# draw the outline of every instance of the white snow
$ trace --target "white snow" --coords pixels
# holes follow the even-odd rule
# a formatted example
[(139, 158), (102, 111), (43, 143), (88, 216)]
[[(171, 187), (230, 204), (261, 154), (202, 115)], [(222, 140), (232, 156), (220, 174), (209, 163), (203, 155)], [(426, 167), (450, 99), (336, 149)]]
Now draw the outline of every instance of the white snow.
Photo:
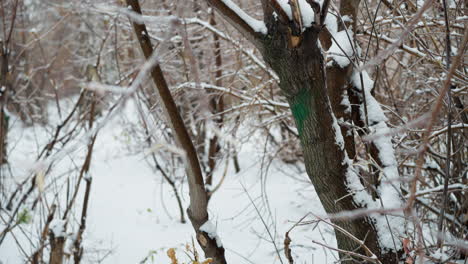
[[(346, 151), (344, 151), (344, 158), (342, 164), (345, 164), (348, 168), (346, 178), (347, 182), (347, 186), (353, 193), (353, 198), (356, 203), (357, 204), (363, 207), (366, 207), (370, 209), (375, 207), (375, 202), (369, 194), (365, 189), (360, 180), (358, 174), (354, 170), (352, 162), (349, 158)], [(344, 139), (337, 121), (333, 113), (332, 112), (333, 124), (332, 122), (333, 129), (335, 136), (335, 141), (338, 146), (343, 150), (345, 144)]]
[(216, 230), (216, 226), (211, 222), (209, 220), (203, 224), (200, 228), (200, 231), (202, 231), (208, 234), (209, 237), (216, 240), (217, 247), (221, 247), (223, 246), (221, 240), (221, 239), (217, 234)]
[(331, 35), (335, 37), (337, 33), (338, 29), (338, 25), (337, 20), (335, 16), (331, 14), (328, 14), (324, 22)]
[(354, 20), (352, 18), (347, 15), (344, 16), (343, 17), (342, 15), (341, 20), (346, 23), (347, 22), (351, 22)]
[[(374, 84), (373, 80), (370, 77), (366, 71), (362, 71), (361, 74), (357, 71), (354, 71), (351, 77), (351, 81), (355, 87), (362, 91), (361, 78), (362, 73), (362, 83), (364, 84), (365, 90), (364, 88), (365, 94), (367, 107), (367, 111), (369, 123), (369, 126), (379, 122), (383, 122), (387, 121), (387, 119), (380, 106), (380, 105), (371, 94), (371, 89), (373, 88)], [(365, 115), (365, 111), (363, 103), (361, 106), (361, 116), (362, 120), (366, 120)]]
[(263, 21), (257, 20), (253, 18), (250, 16), (240, 8), (233, 2), (230, 0), (221, 0), (223, 3), (231, 9), (240, 17), (256, 32), (258, 32), (263, 34), (267, 34), (267, 29)]
[[(422, 58), (422, 57), (426, 57), (426, 55), (425, 53), (420, 51), (416, 48), (413, 48), (405, 44), (402, 44), (402, 48), (407, 51), (412, 53)], [(393, 44), (398, 42), (398, 40), (394, 39), (391, 38), (383, 34), (380, 34), (379, 37), (380, 38)]]
[(349, 98), (347, 90), (344, 90), (343, 92), (342, 101), (339, 103), (344, 106), (345, 106), (345, 111), (343, 112), (347, 113), (351, 113), (351, 101), (350, 103)]
[[(400, 196), (399, 185), (399, 179), (398, 164), (396, 160), (393, 145), (391, 141), (390, 131), (386, 123), (387, 119), (380, 105), (372, 95), (371, 90), (374, 84), (366, 71), (359, 72), (354, 71), (350, 80), (358, 90), (364, 91), (366, 99), (367, 117), (369, 122), (368, 126), (370, 131), (370, 138), (379, 151), (379, 158), (382, 164), (381, 181), (382, 182), (378, 188), (378, 193), (381, 199), (384, 208), (403, 208), (403, 203)], [(379, 233), (380, 245), (387, 249), (394, 249), (392, 234), (388, 229), (387, 218), (394, 234), (403, 234), (404, 228), (404, 220), (403, 216), (401, 213), (386, 217), (379, 215), (375, 216), (376, 220), (376, 227)], [(360, 109), (361, 119), (366, 120), (365, 104), (361, 104)], [(373, 206), (377, 209), (381, 207), (380, 203), (375, 202)], [(400, 249), (398, 239), (396, 239), (397, 249)]]
[(288, 16), (289, 20), (292, 20), (292, 14), (291, 7), (288, 2), (290, 1), (288, 0), (277, 0), (277, 2), (286, 14)]
[[(315, 15), (314, 11), (310, 5), (311, 4), (308, 4), (306, 0), (299, 0), (298, 2), (301, 13), (301, 16), (303, 24), (303, 30), (308, 27), (309, 27), (314, 23), (315, 19)], [(292, 20), (292, 12), (291, 7), (289, 4), (289, 0), (277, 0), (277, 1), (280, 6), (284, 11), (290, 20)], [(323, 3), (323, 0), (322, 0), (317, 1), (321, 7)]]
[[(384, 178), (378, 188), (378, 193), (381, 199), (375, 201), (361, 182), (358, 175), (353, 167), (353, 163), (349, 158), (346, 152), (343, 161), (348, 167), (346, 178), (347, 182), (347, 186), (353, 194), (353, 200), (359, 205), (370, 210), (391, 209), (401, 209), (403, 206), (399, 193), (397, 162), (396, 161), (390, 136), (374, 138), (373, 142), (379, 150), (379, 159), (382, 161), (383, 169), (382, 175)], [(405, 221), (401, 211), (397, 211), (391, 215), (371, 214), (379, 236), (379, 243), (384, 250), (392, 250), (401, 248), (401, 244), (399, 236), (404, 234)], [(368, 126), (373, 133), (384, 133), (389, 129), (385, 123), (386, 118), (380, 106), (370, 93), (370, 90), (373, 86), (373, 82), (366, 72), (362, 72), (363, 80), (367, 103), (371, 110), (369, 111), (369, 122), (374, 125)], [(337, 145), (342, 149), (344, 148), (344, 140), (336, 119), (333, 115), (333, 128), (335, 135)], [(354, 72), (352, 78), (352, 82), (358, 89), (362, 88), (358, 72)]]
[(311, 26), (315, 20), (315, 15), (314, 11), (310, 5), (304, 0), (299, 0), (298, 2), (300, 10), (301, 10), (301, 15), (303, 23), (303, 26), (306, 28)]
[[(440, 192), (444, 189), (444, 185), (439, 185), (439, 186), (422, 190), (416, 192), (415, 194), (416, 196), (420, 196), (433, 193), (434, 192)], [(459, 189), (464, 190), (468, 189), (468, 186), (463, 184), (457, 183), (456, 184), (452, 184), (448, 185), (448, 190), (455, 189)], [(407, 196), (409, 196), (408, 194)]]
[(336, 144), (340, 147), (341, 150), (344, 150), (344, 146), (345, 144), (344, 139), (342, 135), (341, 130), (338, 124), (336, 117), (332, 113), (333, 122), (332, 124), (335, 136), (335, 140)]
[[(199, 254), (203, 254), (195, 239), (195, 233), (189, 221), (184, 224), (180, 224), (177, 203), (170, 185), (163, 180), (161, 175), (148, 165), (146, 149), (138, 144), (138, 136), (130, 132), (140, 125), (134, 101), (129, 101), (123, 112), (111, 120), (99, 131), (89, 173), (93, 176), (87, 222), (83, 243), (84, 249), (83, 264), (94, 263), (103, 257), (102, 263), (138, 263), (151, 252), (155, 250), (154, 263), (170, 263), (166, 255), (167, 249), (175, 247), (181, 262), (188, 262), (185, 253), (185, 246), (194, 240)], [(225, 180), (219, 189), (213, 194), (209, 204), (210, 221), (216, 224), (216, 234), (221, 238), (228, 263), (245, 263), (246, 258), (255, 263), (272, 263), (276, 257), (271, 254), (274, 250), (273, 244), (264, 238), (268, 236), (260, 218), (246, 194), (245, 187), (274, 236), (277, 245), (282, 245), (285, 233), (298, 220), (311, 211), (322, 216), (326, 215), (302, 164), (300, 173), (296, 167), (274, 160), (271, 166), (261, 165), (264, 160), (264, 138), (261, 132), (251, 135), (239, 129), (238, 156), (242, 172), (236, 173), (230, 160)], [(24, 127), (13, 115), (11, 141), (16, 148), (10, 157), (10, 164), (32, 164), (16, 168), (15, 175), (17, 182), (31, 174), (37, 147), (49, 139), (48, 129), (40, 126)], [(335, 252), (326, 251), (311, 242), (310, 237), (336, 248), (333, 231), (328, 225), (320, 224), (316, 229), (309, 225), (295, 228), (290, 234), (294, 244), (293, 252), (298, 262), (333, 263), (337, 256)], [(69, 171), (82, 161), (86, 147), (81, 143), (83, 147), (75, 149), (62, 157), (45, 179), (45, 194), (53, 187), (64, 188)], [(7, 236), (0, 248), (0, 258), (5, 264), (21, 262), (24, 257), (12, 236)], [(81, 210), (82, 192), (79, 193), (77, 214), (68, 224), (66, 231), (61, 220), (54, 220), (54, 234), (66, 236), (66, 244), (73, 240), (69, 234), (77, 231), (77, 223)], [(13, 233), (19, 241), (29, 241), (31, 234), (35, 236), (42, 230), (37, 230), (39, 214), (35, 211), (30, 213), (36, 216), (31, 224), (23, 224), (21, 228), (25, 233), (16, 228)], [(183, 173), (176, 173), (184, 211), (189, 202), (187, 185)], [(215, 170), (214, 181), (215, 186), (224, 172), (225, 161), (221, 161), (219, 170)], [(52, 126), (61, 119), (51, 114)], [(72, 155), (79, 156), (74, 162), (67, 158)], [(26, 247), (26, 252), (33, 252), (34, 247)], [(256, 120), (244, 120), (252, 126)], [(163, 147), (154, 153), (166, 152)], [(66, 112), (67, 107), (63, 107), (61, 111)], [(43, 199), (48, 199), (44, 194)]]
[[(353, 32), (348, 29), (348, 31), (344, 30), (340, 31), (333, 35), (334, 37), (333, 42), (331, 46), (327, 52), (327, 56), (331, 58), (342, 68), (343, 68), (350, 64), (348, 57), (352, 59), (353, 55), (353, 43), (351, 42), (353, 39)], [(333, 28), (333, 23), (332, 26)]]
[(64, 220), (60, 219), (53, 219), (50, 223), (49, 227), (50, 231), (54, 234), (55, 237), (65, 237), (66, 233), (65, 230), (65, 226), (66, 222)]

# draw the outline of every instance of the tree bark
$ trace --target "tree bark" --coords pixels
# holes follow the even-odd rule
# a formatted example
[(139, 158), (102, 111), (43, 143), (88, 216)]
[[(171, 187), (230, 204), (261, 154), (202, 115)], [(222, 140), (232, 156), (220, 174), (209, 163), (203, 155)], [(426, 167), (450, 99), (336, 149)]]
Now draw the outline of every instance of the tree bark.
[(63, 262), (64, 254), (65, 238), (63, 237), (55, 237), (55, 236), (51, 231), (50, 236), (50, 245), (51, 249), (50, 250), (49, 263), (52, 264), (62, 264)]
[[(345, 148), (349, 157), (353, 158), (356, 154), (353, 130), (345, 124), (352, 124), (352, 109), (349, 109), (342, 104), (345, 95), (347, 95), (349, 100), (350, 92), (351, 88), (349, 82), (353, 70), (353, 66), (351, 63), (343, 68), (336, 63), (331, 63), (333, 64), (326, 69), (327, 75), (327, 81), (328, 93), (334, 113), (337, 119), (342, 120), (344, 124), (339, 124), (345, 143)], [(358, 7), (361, 0), (348, 0), (346, 1), (340, 1), (340, 15), (349, 17), (352, 21), (346, 22), (346, 26), (338, 20), (338, 31), (344, 30), (346, 28), (351, 28), (356, 35), (357, 17)], [(332, 41), (330, 33), (326, 34), (321, 33), (322, 38), (321, 39), (322, 47), (324, 47), (324, 42), (331, 43), (326, 47), (327, 51), (331, 45)]]
[[(304, 31), (301, 44), (293, 49), (287, 48), (287, 34), (280, 32), (285, 30), (281, 24), (274, 24), (269, 27), (269, 37), (265, 39), (264, 58), (278, 75), (280, 79), (280, 87), (288, 99), (297, 126), (304, 155), (306, 170), (327, 213), (331, 214), (358, 209), (353, 200), (346, 186), (346, 174), (348, 169), (347, 164), (343, 162), (345, 157), (343, 146), (337, 145), (336, 133), (341, 131), (334, 131), (333, 126), (334, 119), (328, 94), (323, 57), (321, 50), (317, 45), (317, 40), (320, 29), (312, 27)], [(370, 220), (366, 218), (345, 221), (341, 220), (333, 220), (334, 223), (348, 231), (358, 238), (366, 242), (367, 246), (374, 252), (380, 252), (378, 244), (377, 234)], [(360, 246), (344, 234), (337, 232), (336, 235), (339, 249), (354, 251)]]

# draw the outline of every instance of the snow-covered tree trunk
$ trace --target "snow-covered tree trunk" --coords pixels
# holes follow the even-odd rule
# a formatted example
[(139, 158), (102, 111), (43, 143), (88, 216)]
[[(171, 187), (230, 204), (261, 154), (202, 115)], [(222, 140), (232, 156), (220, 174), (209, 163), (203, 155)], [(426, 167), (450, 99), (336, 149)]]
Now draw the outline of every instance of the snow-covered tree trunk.
[[(358, 209), (352, 198), (353, 194), (347, 186), (349, 165), (345, 160), (345, 154), (343, 142), (338, 138), (342, 137), (332, 110), (327, 90), (324, 60), (322, 51), (318, 46), (318, 35), (320, 31), (316, 28), (312, 27), (302, 33), (300, 44), (293, 48), (287, 48), (287, 28), (283, 25), (278, 23), (269, 27), (269, 35), (274, 37), (265, 42), (264, 58), (280, 77), (280, 87), (288, 99), (297, 126), (304, 155), (306, 169), (310, 179), (327, 213), (331, 214)], [(365, 241), (371, 252), (380, 252), (377, 233), (370, 219), (366, 218), (348, 220), (332, 220), (336, 224), (349, 232), (359, 239)], [(343, 250), (352, 251), (359, 247), (357, 243), (341, 232), (336, 232), (338, 247)]]
[[(280, 87), (288, 101), (295, 120), (304, 154), (306, 170), (327, 213), (331, 214), (363, 208), (375, 209), (379, 207), (367, 192), (353, 169), (348, 155), (354, 152), (352, 136), (347, 135), (346, 144), (334, 113), (334, 108), (339, 108), (348, 83), (352, 82), (352, 70), (346, 67), (349, 63), (335, 67), (335, 71), (328, 74), (330, 78), (339, 78), (330, 92), (327, 87), (327, 74), (325, 66), (323, 50), (319, 41), (319, 35), (323, 32), (329, 1), (324, 1), (321, 6), (315, 2), (307, 1), (308, 6), (302, 1), (289, 1), (286, 5), (285, 1), (262, 1), (264, 16), (264, 24), (251, 18), (229, 0), (209, 1), (235, 27), (256, 45), (262, 54), (264, 59), (277, 74), (280, 81)], [(332, 219), (334, 223), (350, 233), (365, 244), (383, 263), (397, 263), (395, 252), (384, 251), (381, 244), (382, 229), (377, 228), (382, 226), (369, 216), (342, 220)], [(358, 243), (343, 233), (335, 231), (340, 250), (355, 252), (359, 247)], [(360, 248), (359, 253), (371, 257), (367, 252)], [(360, 1), (354, 1), (352, 7), (356, 8)], [(353, 263), (347, 257), (342, 263)], [(338, 113), (344, 113), (347, 109), (339, 109)], [(334, 106), (330, 103), (333, 98)], [(348, 254), (341, 254), (343, 258)], [(335, 84), (331, 79), (329, 83)]]

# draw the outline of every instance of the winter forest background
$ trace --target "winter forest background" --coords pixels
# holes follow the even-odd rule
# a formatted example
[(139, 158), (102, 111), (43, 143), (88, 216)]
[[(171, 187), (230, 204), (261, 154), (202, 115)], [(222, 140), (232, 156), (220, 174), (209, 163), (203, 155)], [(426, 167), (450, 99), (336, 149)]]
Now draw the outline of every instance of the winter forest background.
[(468, 213), (467, 75), (466, 54), (468, 31), (467, 3), (462, 0), (211, 0), (99, 0), (95, 1), (25, 0), (0, 0), (0, 264), (29, 263), (279, 263), (284, 264), (301, 263), (467, 263)]

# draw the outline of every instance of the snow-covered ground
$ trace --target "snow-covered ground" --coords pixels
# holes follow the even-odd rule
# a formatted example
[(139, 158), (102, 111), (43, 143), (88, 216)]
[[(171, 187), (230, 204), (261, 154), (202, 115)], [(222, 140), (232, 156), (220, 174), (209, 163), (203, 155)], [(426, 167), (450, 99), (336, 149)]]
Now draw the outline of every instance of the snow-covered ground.
[[(129, 152), (128, 137), (125, 133), (123, 119), (130, 123), (132, 118), (124, 118), (134, 115), (132, 103), (126, 110), (108, 122), (98, 135), (91, 168), (92, 183), (89, 213), (84, 238), (85, 254), (83, 263), (140, 263), (145, 257), (150, 256), (145, 263), (170, 263), (165, 251), (174, 247), (182, 263), (188, 261), (186, 245), (192, 243), (194, 232), (189, 222), (184, 224), (179, 223), (179, 210), (171, 188), (158, 173), (154, 172), (145, 159), (145, 152)], [(263, 150), (264, 139), (251, 137), (242, 146), (239, 153), (241, 171), (236, 174), (230, 162), (225, 180), (219, 190), (214, 193), (209, 205), (210, 218), (226, 250), (226, 257), (229, 263), (280, 263), (277, 250), (286, 263), (283, 250), (284, 235), (297, 221), (308, 213), (323, 215), (324, 211), (305, 173), (299, 173), (295, 167), (274, 160), (270, 165), (263, 157)], [(312, 223), (295, 229), (289, 233), (292, 240), (291, 247), (296, 263), (334, 263), (337, 255), (311, 242), (315, 240), (335, 247), (333, 232), (328, 225)], [(12, 166), (23, 164), (17, 169), (18, 175), (28, 175), (27, 171), (35, 166), (34, 159), (37, 154), (36, 142), (43, 142), (48, 138), (41, 127), (25, 127), (17, 121), (13, 126), (10, 136), (16, 145), (10, 158)], [(21, 241), (37, 239), (37, 233), (33, 232), (28, 235), (28, 230), (34, 230), (35, 216), (32, 223), (20, 225), (23, 232), (16, 228), (14, 232), (15, 238), (9, 234), (0, 248), (0, 259), (3, 264), (24, 263), (24, 258), (14, 239)], [(57, 172), (46, 176), (46, 186), (52, 179), (73, 166), (71, 159), (63, 158), (56, 168)], [(188, 207), (188, 188), (183, 184), (178, 188), (182, 194), (184, 208)], [(222, 161), (214, 178), (214, 183), (218, 182), (224, 172), (226, 162)], [(81, 208), (82, 198), (78, 197), (77, 208)], [(26, 246), (24, 251), (31, 253), (33, 249)], [(61, 177), (68, 177), (65, 172)], [(76, 151), (84, 148), (85, 144)]]
[[(171, 247), (183, 250), (186, 244), (191, 243), (194, 233), (190, 223), (180, 224), (178, 220), (179, 214), (177, 205), (169, 185), (165, 184), (160, 176), (153, 173), (144, 163), (141, 156), (114, 156), (112, 149), (101, 151), (102, 163), (93, 167), (94, 175), (93, 196), (87, 234), (87, 241), (103, 240), (101, 246), (111, 248), (114, 253), (107, 258), (108, 263), (136, 263), (152, 250), (158, 251), (156, 264), (167, 262), (166, 250)], [(269, 215), (265, 200), (262, 196), (260, 161), (259, 153), (248, 149), (240, 153), (242, 171), (236, 175), (231, 168), (222, 187), (213, 196), (210, 202), (210, 217), (217, 228), (217, 232), (226, 250), (227, 258), (230, 263), (279, 263), (271, 239), (262, 223), (261, 216), (267, 223), (272, 236), (276, 236), (276, 245), (280, 251), (283, 247), (284, 234), (292, 225), (309, 211), (322, 214), (323, 210), (312, 188), (272, 168), (266, 179), (266, 197), (270, 205), (271, 216)], [(293, 252), (301, 256), (299, 259), (324, 263), (324, 252), (318, 247), (312, 245), (311, 238), (321, 240), (320, 232), (311, 232), (312, 225), (292, 232), (293, 245), (298, 241), (315, 248), (293, 248)], [(184, 195), (184, 206), (188, 205), (187, 188), (182, 188)], [(329, 244), (331, 240), (328, 229), (323, 231)], [(248, 196), (249, 194), (259, 212), (254, 207)]]

